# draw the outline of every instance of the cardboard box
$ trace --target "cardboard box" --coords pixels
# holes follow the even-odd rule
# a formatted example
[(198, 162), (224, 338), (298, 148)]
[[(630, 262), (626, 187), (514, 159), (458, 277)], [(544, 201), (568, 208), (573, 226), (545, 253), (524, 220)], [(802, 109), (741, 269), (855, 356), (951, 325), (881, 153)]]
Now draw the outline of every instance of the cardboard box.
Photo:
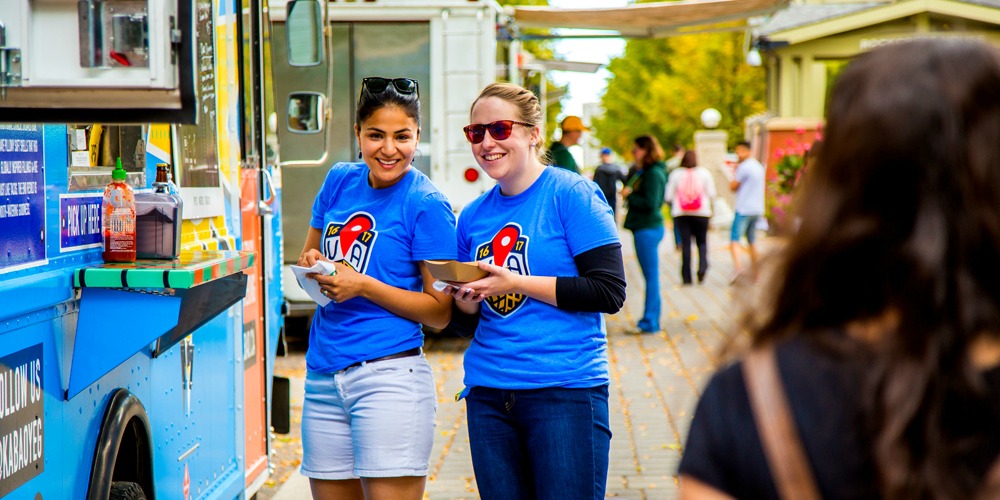
[(478, 268), (476, 262), (461, 262), (453, 260), (424, 260), (431, 274), (436, 280), (453, 283), (464, 283), (474, 281), (486, 277), (489, 273)]

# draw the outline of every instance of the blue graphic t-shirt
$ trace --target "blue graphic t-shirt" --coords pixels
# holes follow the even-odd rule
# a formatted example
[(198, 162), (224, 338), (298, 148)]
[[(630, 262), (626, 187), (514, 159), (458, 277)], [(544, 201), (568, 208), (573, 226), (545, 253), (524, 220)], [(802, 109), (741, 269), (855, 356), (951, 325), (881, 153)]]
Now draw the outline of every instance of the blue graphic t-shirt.
[[(393, 186), (374, 190), (368, 183), (368, 169), (364, 162), (335, 164), (330, 170), (314, 202), (310, 226), (321, 231), (320, 249), (329, 260), (342, 261), (357, 271), (394, 287), (414, 291), (422, 291), (422, 279), (418, 264), (423, 259), (452, 259), (456, 258), (455, 235), (455, 219), (450, 204), (424, 174), (412, 168)], [(419, 324), (396, 315), (365, 298), (356, 297), (341, 303), (333, 303), (317, 308), (311, 327), (306, 361), (308, 370), (327, 373), (342, 369), (355, 362), (387, 355), (421, 346), (424, 340)]]
[[(596, 184), (567, 170), (550, 167), (526, 190), (515, 196), (503, 196), (498, 185), (468, 205), (458, 217), (458, 260), (482, 260), (505, 267), (518, 274), (556, 277), (579, 276), (573, 257), (597, 247), (620, 242), (611, 210)], [(488, 298), (481, 303), (481, 319), (473, 340), (464, 357), (466, 390), (478, 386), (502, 389), (530, 389), (548, 387), (584, 388), (609, 383), (603, 316), (597, 312), (570, 312), (519, 294)]]

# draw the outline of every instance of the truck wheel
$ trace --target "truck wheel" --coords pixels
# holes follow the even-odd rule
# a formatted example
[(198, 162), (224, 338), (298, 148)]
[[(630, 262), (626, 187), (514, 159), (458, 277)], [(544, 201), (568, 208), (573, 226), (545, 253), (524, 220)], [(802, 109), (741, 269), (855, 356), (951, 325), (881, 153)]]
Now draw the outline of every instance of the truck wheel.
[(146, 496), (142, 488), (138, 483), (122, 481), (112, 483), (109, 500), (146, 500)]

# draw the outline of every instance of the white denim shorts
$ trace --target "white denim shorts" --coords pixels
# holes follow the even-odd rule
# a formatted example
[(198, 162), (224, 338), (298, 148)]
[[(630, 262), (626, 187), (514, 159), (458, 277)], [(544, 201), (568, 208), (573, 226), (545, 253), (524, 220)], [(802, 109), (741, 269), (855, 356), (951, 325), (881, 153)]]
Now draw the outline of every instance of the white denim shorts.
[(338, 480), (366, 477), (377, 478), (413, 476), (426, 476), (428, 472), (437, 406), (432, 370), (425, 355), (371, 362), (333, 373), (308, 372), (305, 383), (305, 396), (302, 417), (303, 462), (301, 468), (302, 474), (313, 479)]

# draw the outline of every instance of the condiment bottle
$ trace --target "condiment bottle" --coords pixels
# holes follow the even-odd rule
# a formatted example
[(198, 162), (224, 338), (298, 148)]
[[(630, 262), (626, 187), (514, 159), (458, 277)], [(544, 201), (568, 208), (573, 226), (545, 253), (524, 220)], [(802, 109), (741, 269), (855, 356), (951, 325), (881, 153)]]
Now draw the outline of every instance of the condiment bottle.
[(102, 230), (104, 251), (102, 255), (104, 262), (134, 262), (136, 258), (136, 206), (133, 188), (126, 183), (127, 174), (122, 165), (119, 157), (116, 161), (116, 167), (112, 173), (112, 182), (105, 188), (102, 209)]

